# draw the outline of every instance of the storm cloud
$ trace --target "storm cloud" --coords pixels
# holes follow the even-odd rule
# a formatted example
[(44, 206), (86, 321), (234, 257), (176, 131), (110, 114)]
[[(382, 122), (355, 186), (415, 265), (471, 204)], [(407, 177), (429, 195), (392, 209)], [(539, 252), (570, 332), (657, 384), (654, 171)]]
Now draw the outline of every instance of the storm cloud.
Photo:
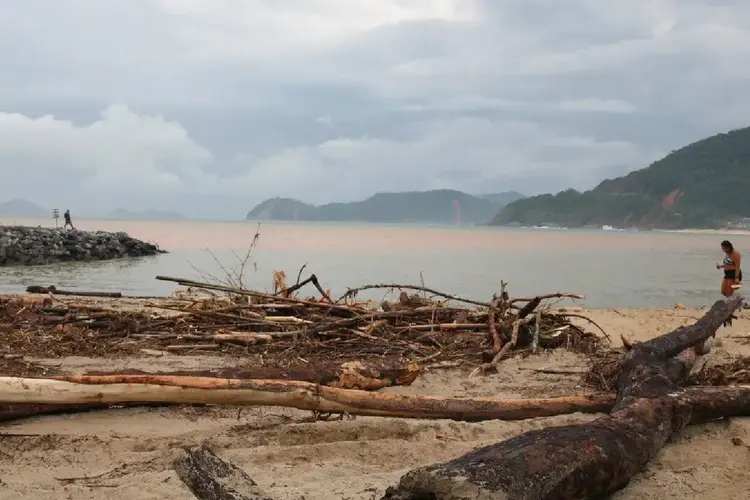
[(171, 209), (197, 217), (240, 218), (255, 204), (270, 196), (291, 196), (311, 203), (359, 199), (380, 191), (453, 188), (475, 193), (514, 190), (527, 194), (595, 186), (601, 179), (643, 167), (674, 149), (705, 136), (748, 125), (750, 114), (750, 2), (738, 0), (569, 0), (31, 0), (4, 0), (0, 5), (0, 200), (23, 197), (45, 206), (65, 206), (78, 213), (98, 214), (118, 207)]

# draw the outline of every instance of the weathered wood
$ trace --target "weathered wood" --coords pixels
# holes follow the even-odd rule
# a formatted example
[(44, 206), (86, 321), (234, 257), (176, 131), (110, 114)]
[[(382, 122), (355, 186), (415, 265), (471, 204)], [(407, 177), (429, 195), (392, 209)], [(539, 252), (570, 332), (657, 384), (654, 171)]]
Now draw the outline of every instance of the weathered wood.
[[(301, 381), (345, 389), (354, 389), (372, 391), (392, 386), (407, 386), (412, 384), (421, 372), (419, 365), (413, 363), (405, 366), (393, 363), (379, 363), (356, 361), (349, 361), (287, 367), (265, 366), (251, 366), (240, 368), (225, 368), (205, 370), (183, 370), (164, 372), (146, 372), (134, 369), (117, 372), (117, 375), (149, 375), (195, 377), (210, 377), (228, 379), (264, 379)], [(113, 372), (94, 371), (83, 374), (94, 376), (109, 375)]]
[(209, 283), (199, 282), (183, 278), (164, 276), (155, 276), (157, 280), (174, 282), (187, 287), (193, 287), (201, 289), (222, 291), (227, 293), (261, 298), (272, 301), (291, 303), (301, 306), (312, 307), (326, 309), (329, 315), (343, 314), (348, 317), (352, 316), (358, 312), (364, 312), (359, 308), (349, 306), (337, 305), (326, 302), (318, 302), (302, 300), (294, 298), (277, 296), (245, 289)]
[(670, 436), (688, 422), (695, 423), (724, 416), (750, 415), (750, 388), (691, 388), (678, 395), (641, 400), (636, 408), (596, 420), (590, 424), (548, 428), (523, 434), (515, 438), (471, 452), (452, 461), (411, 471), (402, 478), (398, 487), (390, 489), (382, 499), (395, 500), (413, 500), (430, 498), (453, 500), (502, 498), (507, 500), (566, 499), (600, 498), (626, 486), (633, 475), (655, 455)]
[[(95, 411), (145, 407), (146, 408), (158, 408), (176, 406), (182, 406), (184, 405), (165, 403), (128, 403), (119, 405), (97, 404), (61, 404), (57, 405), (37, 404), (0, 404), (0, 424), (32, 417), (41, 416), (65, 415)], [(195, 404), (197, 405), (188, 405), (193, 407), (206, 405)]]
[(231, 463), (223, 460), (217, 456), (207, 447), (188, 449), (172, 463), (178, 477), (199, 500), (273, 500), (243, 470)]
[(210, 404), (268, 406), (280, 406), (320, 412), (370, 416), (477, 421), (496, 419), (515, 420), (581, 412), (586, 413), (608, 412), (615, 400), (615, 396), (610, 394), (527, 400), (506, 400), (487, 398), (466, 399), (400, 395), (334, 388), (306, 382), (275, 380), (246, 380), (172, 376), (130, 375), (80, 376), (82, 375), (40, 378), (0, 377), (0, 403), (67, 404), (116, 404), (136, 402), (192, 404), (199, 403)]
[(721, 388), (681, 387), (695, 357), (694, 347), (712, 336), (721, 325), (732, 319), (732, 314), (742, 303), (741, 299), (718, 302), (696, 323), (643, 343), (634, 344), (627, 354), (618, 384), (618, 400), (611, 414), (586, 424), (550, 428), (528, 432), (514, 438), (476, 450), (448, 462), (415, 469), (403, 476), (396, 487), (389, 488), (382, 500), (456, 500), (479, 499), (530, 500), (567, 500), (602, 497), (626, 486), (633, 475), (644, 467), (671, 436), (688, 424), (724, 417), (750, 415), (750, 388), (733, 387)]
[(40, 294), (46, 294), (51, 293), (57, 295), (77, 296), (88, 297), (113, 298), (122, 298), (122, 292), (103, 292), (81, 291), (59, 290), (54, 286), (47, 287), (36, 285), (31, 285), (26, 288), (27, 293)]

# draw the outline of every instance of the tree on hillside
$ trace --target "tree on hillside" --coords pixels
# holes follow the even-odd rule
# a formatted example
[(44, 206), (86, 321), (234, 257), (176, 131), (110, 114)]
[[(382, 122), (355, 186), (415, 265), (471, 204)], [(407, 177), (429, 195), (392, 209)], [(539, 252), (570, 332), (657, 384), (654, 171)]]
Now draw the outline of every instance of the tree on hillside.
[(750, 216), (750, 127), (710, 137), (681, 148), (647, 167), (618, 178), (605, 180), (592, 190), (581, 192), (569, 189), (555, 195), (547, 194), (519, 200), (504, 207), (493, 220), (492, 224), (522, 223), (529, 224), (553, 223), (568, 226), (598, 225), (659, 227), (666, 228), (705, 227), (720, 227), (735, 219)]

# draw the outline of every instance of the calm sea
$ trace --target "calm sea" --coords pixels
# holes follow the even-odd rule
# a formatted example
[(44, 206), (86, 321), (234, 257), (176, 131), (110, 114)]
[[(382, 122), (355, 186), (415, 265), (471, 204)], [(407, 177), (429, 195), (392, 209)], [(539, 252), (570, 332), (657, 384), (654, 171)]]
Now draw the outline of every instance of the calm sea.
[[(179, 287), (153, 278), (160, 274), (200, 280), (210, 276), (219, 279), (236, 272), (258, 229), (260, 236), (251, 263), (245, 267), (245, 284), (263, 290), (272, 288), (272, 270), (283, 270), (293, 284), (301, 266), (307, 264), (303, 278), (313, 271), (336, 298), (348, 288), (373, 283), (423, 284), (443, 291), (486, 301), (499, 290), (501, 280), (507, 281), (512, 296), (525, 296), (559, 291), (581, 293), (588, 297), (579, 304), (590, 307), (669, 307), (679, 302), (687, 306), (706, 306), (719, 298), (720, 275), (713, 265), (721, 259), (720, 240), (730, 238), (741, 253), (750, 248), (750, 236), (687, 233), (493, 228), (468, 228), (439, 226), (268, 223), (234, 222), (142, 222), (77, 220), (77, 227), (90, 230), (125, 231), (140, 239), (156, 242), (171, 253), (151, 258), (19, 268), (0, 268), (0, 291), (22, 291), (28, 284), (54, 285), (59, 288), (100, 291), (116, 291), (136, 295), (166, 295)], [(49, 221), (1, 220), (7, 224), (50, 225)], [(382, 298), (383, 291), (361, 297)]]

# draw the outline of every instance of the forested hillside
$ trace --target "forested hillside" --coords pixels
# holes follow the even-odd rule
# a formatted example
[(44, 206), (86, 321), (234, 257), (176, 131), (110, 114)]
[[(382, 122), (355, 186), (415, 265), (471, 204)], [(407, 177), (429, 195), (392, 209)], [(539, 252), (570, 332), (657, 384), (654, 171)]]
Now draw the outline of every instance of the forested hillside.
[(683, 147), (647, 167), (618, 178), (605, 180), (592, 190), (581, 192), (570, 189), (553, 195), (548, 194), (526, 198), (512, 203), (503, 208), (492, 221), (495, 226), (516, 223), (526, 225), (554, 224), (569, 227), (606, 224), (618, 227), (667, 228), (713, 228), (726, 226), (729, 222), (750, 216), (750, 128), (743, 128), (704, 139)]
[(326, 204), (317, 206), (286, 198), (275, 198), (266, 200), (255, 207), (245, 217), (250, 220), (345, 221), (382, 222), (392, 223), (403, 222), (487, 224), (502, 206), (500, 202), (504, 199), (518, 199), (520, 195), (516, 193), (499, 193), (488, 195), (476, 196), (453, 190), (439, 190), (404, 192), (378, 193), (362, 201)]

